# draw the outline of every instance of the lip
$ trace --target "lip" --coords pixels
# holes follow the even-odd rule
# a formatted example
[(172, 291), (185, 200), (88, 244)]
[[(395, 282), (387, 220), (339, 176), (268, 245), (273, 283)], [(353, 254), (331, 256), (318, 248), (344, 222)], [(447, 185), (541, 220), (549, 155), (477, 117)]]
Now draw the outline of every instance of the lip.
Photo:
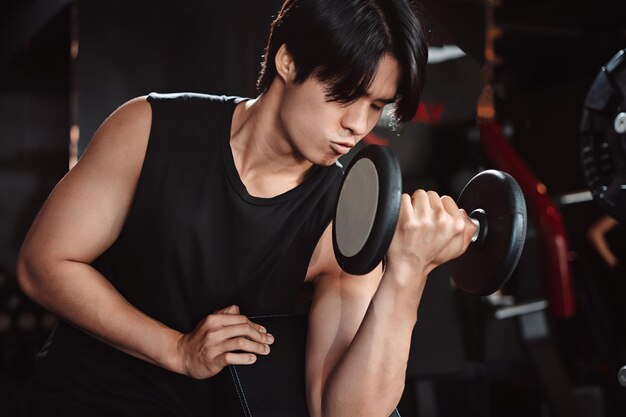
[(355, 146), (350, 143), (343, 143), (331, 142), (331, 149), (338, 154), (343, 155), (347, 154), (353, 147), (353, 146)]

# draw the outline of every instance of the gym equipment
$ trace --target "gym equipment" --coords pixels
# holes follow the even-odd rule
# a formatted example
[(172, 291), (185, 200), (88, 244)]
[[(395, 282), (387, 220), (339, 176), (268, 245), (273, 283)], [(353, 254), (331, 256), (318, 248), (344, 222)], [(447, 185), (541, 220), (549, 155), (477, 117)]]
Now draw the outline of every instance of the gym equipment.
[[(622, 49), (603, 67), (594, 80), (585, 100), (580, 129), (581, 133), (581, 154), (584, 177), (594, 198), (603, 210), (620, 222), (626, 221), (626, 49)], [(617, 377), (619, 384), (626, 388), (626, 365), (618, 370)]]
[(604, 66), (596, 77), (585, 99), (580, 129), (581, 133), (581, 146), (582, 168), (586, 182), (598, 204), (609, 214), (621, 222), (626, 221), (626, 49), (620, 51)]
[(527, 222), (526, 206), (523, 194), (518, 184), (509, 174), (495, 170), (487, 170), (476, 175), (468, 183), (457, 200), (457, 205), (466, 211), (478, 227), (477, 233), (466, 252), (458, 258), (450, 262), (451, 272), (457, 286), (462, 290), (474, 295), (487, 295), (493, 293), (504, 285), (515, 269), (521, 256), (526, 236)]
[[(395, 231), (399, 212), (401, 193), (401, 176), (398, 163), (392, 151), (388, 148), (371, 145), (361, 150), (352, 160), (347, 169), (339, 194), (333, 226), (333, 246), (338, 263), (346, 272), (356, 275), (362, 275), (372, 270), (383, 259)], [(501, 171), (488, 170), (478, 174), (466, 185), (457, 202), (458, 206), (466, 211), (477, 226), (477, 230), (467, 251), (460, 257), (450, 262), (453, 279), (461, 290), (476, 295), (485, 295), (493, 293), (507, 281), (518, 263), (525, 239), (527, 217), (525, 201), (520, 187), (511, 176)]]
[(344, 176), (338, 197), (333, 226), (333, 246), (336, 258), (343, 270), (355, 275), (363, 275), (374, 269), (386, 253), (394, 234), (400, 207), (402, 185), (400, 168), (397, 159), (390, 148), (372, 145), (363, 148), (352, 160)]
[(624, 366), (620, 368), (618, 372), (618, 381), (621, 386), (626, 387), (626, 366)]

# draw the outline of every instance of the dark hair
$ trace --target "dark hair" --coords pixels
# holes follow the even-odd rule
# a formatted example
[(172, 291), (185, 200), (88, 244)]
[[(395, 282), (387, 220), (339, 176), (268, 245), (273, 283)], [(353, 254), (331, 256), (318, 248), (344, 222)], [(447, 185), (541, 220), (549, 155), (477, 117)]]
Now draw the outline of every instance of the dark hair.
[(286, 0), (272, 24), (257, 84), (258, 94), (267, 91), (276, 75), (275, 55), (283, 43), (293, 58), (296, 69), (295, 83), (302, 83), (312, 76), (327, 84), (327, 100), (349, 103), (366, 94), (382, 58), (387, 53), (393, 55), (400, 64), (401, 74), (396, 101), (395, 118), (400, 122), (406, 122), (415, 115), (424, 81), (424, 74), (428, 53), (421, 15), (410, 0)]

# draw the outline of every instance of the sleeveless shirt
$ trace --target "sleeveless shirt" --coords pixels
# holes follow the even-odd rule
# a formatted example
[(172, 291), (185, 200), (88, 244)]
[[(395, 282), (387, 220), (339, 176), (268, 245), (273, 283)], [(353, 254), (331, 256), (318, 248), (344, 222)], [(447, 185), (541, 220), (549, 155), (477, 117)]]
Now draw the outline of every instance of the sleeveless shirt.
[[(303, 284), (313, 250), (331, 219), (342, 174), (339, 163), (329, 167), (314, 166), (300, 185), (273, 198), (257, 198), (248, 193), (237, 172), (230, 147), (230, 129), (235, 106), (242, 98), (189, 93), (153, 94), (147, 96), (152, 109), (152, 125), (145, 157), (132, 204), (121, 232), (114, 244), (92, 263), (130, 303), (148, 315), (183, 333), (191, 331), (207, 314), (236, 303), (247, 316), (290, 313)], [(224, 415), (223, 393), (218, 376), (201, 381), (173, 373), (119, 351), (87, 335), (69, 324), (61, 321), (38, 356), (27, 394), (26, 407), (31, 415), (57, 410), (64, 415), (141, 415), (212, 416)]]

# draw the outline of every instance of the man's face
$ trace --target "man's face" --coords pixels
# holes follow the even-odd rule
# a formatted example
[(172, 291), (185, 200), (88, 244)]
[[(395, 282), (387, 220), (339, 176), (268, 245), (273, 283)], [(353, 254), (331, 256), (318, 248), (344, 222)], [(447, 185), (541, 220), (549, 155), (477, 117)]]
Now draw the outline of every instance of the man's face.
[(283, 98), (282, 109), (279, 116), (287, 137), (291, 142), (292, 147), (305, 159), (317, 165), (331, 165), (342, 155), (346, 153), (368, 133), (372, 130), (378, 121), (385, 103), (394, 102), (400, 77), (400, 68), (396, 59), (386, 54), (381, 61), (367, 95), (347, 104), (326, 101), (325, 85), (313, 77), (298, 85), (288, 84)]

